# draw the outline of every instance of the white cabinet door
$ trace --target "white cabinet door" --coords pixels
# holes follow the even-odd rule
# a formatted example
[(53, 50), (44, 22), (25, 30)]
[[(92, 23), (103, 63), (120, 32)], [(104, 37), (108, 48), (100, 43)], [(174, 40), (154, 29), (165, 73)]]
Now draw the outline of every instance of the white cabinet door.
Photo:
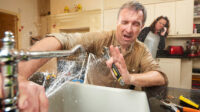
[(194, 5), (194, 0), (183, 0), (181, 1), (176, 1), (176, 33), (179, 34), (192, 34), (193, 32), (193, 15), (194, 11), (193, 13)]
[(116, 29), (117, 20), (117, 16), (119, 9), (111, 9), (109, 10), (104, 10), (103, 20), (103, 24), (104, 26), (103, 25), (105, 32), (107, 30), (111, 30)]
[(175, 5), (176, 2), (165, 2), (167, 3), (163, 3), (155, 4), (155, 16), (156, 18), (160, 16), (167, 16), (170, 22), (170, 27), (169, 34), (173, 35), (176, 34), (176, 23), (175, 18), (176, 14), (175, 11), (176, 5), (175, 7), (176, 3)]
[(181, 71), (181, 59), (176, 59), (164, 58), (160, 58), (157, 60), (159, 60), (158, 62), (160, 66), (162, 71), (167, 75), (168, 79), (168, 84), (169, 82), (168, 86), (170, 87), (174, 87), (179, 88), (180, 86), (180, 79), (181, 75), (180, 77)]
[(162, 16), (160, 15), (167, 16), (169, 18), (170, 24), (170, 30), (169, 34), (171, 35), (186, 34), (192, 34), (193, 32), (193, 14), (194, 4), (194, 0), (181, 0), (179, 1), (172, 2), (160, 3), (155, 5), (155, 17)]
[[(155, 19), (160, 16), (166, 16), (169, 18), (170, 24), (170, 29), (169, 34), (171, 35), (188, 34), (192, 34), (193, 32), (193, 14), (194, 4), (194, 0), (178, 0), (180, 1), (166, 2), (159, 3), (153, 4), (148, 4), (144, 5), (147, 11), (147, 19), (145, 25), (145, 26), (149, 26), (154, 20)], [(117, 16), (118, 10), (120, 9), (111, 9), (107, 10), (104, 10), (104, 14), (103, 19), (104, 30), (111, 30), (116, 28)]]
[(155, 13), (155, 4), (147, 4), (149, 5), (144, 5), (147, 11), (147, 17), (145, 25), (145, 27), (149, 27), (153, 22), (155, 18), (156, 20)]
[(179, 80), (181, 80), (180, 84), (180, 88), (182, 88), (191, 89), (192, 85), (192, 64), (193, 66), (192, 62), (193, 63), (191, 59), (183, 58), (185, 59), (181, 59), (181, 79)]
[(169, 84), (168, 86), (170, 87), (183, 88), (187, 89), (191, 89), (192, 79), (192, 60), (190, 59), (185, 59), (187, 58), (182, 59), (174, 58), (158, 58), (157, 61), (158, 62), (160, 66), (162, 71), (167, 75)]

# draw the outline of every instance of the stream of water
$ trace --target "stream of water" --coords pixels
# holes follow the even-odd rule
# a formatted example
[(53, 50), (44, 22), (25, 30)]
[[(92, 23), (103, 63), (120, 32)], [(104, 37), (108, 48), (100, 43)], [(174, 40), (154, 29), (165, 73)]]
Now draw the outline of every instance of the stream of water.
[[(47, 75), (49, 75), (49, 73), (44, 73), (45, 77), (44, 81), (43, 82), (43, 86), (46, 87), (46, 96), (47, 94), (47, 96), (53, 92), (55, 92), (57, 89), (58, 88), (64, 84), (64, 82), (69, 81), (78, 81), (79, 83), (83, 83), (84, 79), (88, 78), (87, 77), (88, 72), (92, 65), (93, 66), (99, 61), (103, 59), (101, 58), (97, 59), (93, 54), (89, 54), (87, 58), (85, 55), (85, 58), (81, 57), (75, 60), (67, 60), (63, 59), (59, 60), (58, 65), (58, 74), (57, 72), (56, 77), (51, 77), (50, 79), (46, 79)], [(49, 86), (47, 87), (45, 86)]]

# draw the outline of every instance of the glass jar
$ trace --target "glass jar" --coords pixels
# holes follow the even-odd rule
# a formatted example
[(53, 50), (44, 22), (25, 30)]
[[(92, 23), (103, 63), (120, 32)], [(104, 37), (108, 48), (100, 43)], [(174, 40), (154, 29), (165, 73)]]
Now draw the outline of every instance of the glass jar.
[(189, 48), (189, 56), (193, 57), (196, 56), (197, 56), (197, 47), (198, 49), (196, 42), (197, 44), (197, 40), (196, 39), (192, 39), (188, 48)]

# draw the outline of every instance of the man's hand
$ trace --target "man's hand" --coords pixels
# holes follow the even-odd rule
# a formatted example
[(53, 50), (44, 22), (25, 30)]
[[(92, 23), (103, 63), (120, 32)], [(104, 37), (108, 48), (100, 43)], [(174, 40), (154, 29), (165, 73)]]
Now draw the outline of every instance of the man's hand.
[[(117, 67), (121, 75), (123, 80), (125, 83), (125, 84), (129, 84), (130, 82), (130, 76), (128, 71), (127, 68), (123, 55), (121, 54), (118, 48), (119, 47), (113, 47), (111, 44), (110, 49), (110, 55), (111, 55), (110, 59), (106, 61), (107, 66), (111, 69), (112, 67), (113, 62)], [(114, 78), (116, 78), (115, 75), (114, 76), (113, 74)]]
[(0, 98), (4, 97), (3, 96), (3, 80), (1, 72), (0, 74)]
[(30, 81), (19, 81), (19, 95), (18, 106), (20, 110), (20, 112), (48, 112), (48, 100), (45, 94), (45, 90), (44, 87), (41, 86), (37, 84)]

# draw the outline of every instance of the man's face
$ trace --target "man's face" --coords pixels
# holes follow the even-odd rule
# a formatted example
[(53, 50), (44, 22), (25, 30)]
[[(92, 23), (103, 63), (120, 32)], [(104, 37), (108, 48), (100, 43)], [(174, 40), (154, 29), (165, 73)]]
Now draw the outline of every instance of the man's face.
[(136, 39), (140, 32), (143, 26), (143, 22), (142, 24), (143, 19), (143, 15), (142, 11), (135, 11), (127, 8), (123, 8), (125, 9), (122, 9), (120, 13), (118, 18), (117, 25), (116, 36), (119, 43), (122, 47), (127, 47), (131, 45)]

